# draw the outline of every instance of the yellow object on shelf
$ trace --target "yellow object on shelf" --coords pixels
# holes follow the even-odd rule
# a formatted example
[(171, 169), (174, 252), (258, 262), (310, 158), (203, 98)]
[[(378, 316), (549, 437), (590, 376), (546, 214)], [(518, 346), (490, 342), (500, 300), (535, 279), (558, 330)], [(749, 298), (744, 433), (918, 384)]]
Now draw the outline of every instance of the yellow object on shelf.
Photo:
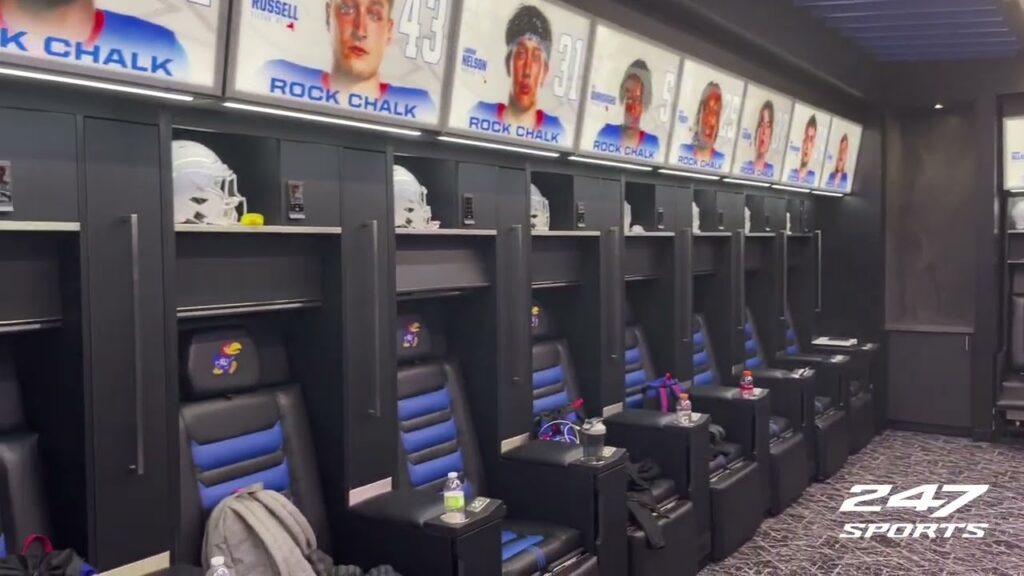
[(264, 216), (259, 213), (250, 212), (243, 215), (241, 219), (240, 223), (245, 226), (264, 226)]

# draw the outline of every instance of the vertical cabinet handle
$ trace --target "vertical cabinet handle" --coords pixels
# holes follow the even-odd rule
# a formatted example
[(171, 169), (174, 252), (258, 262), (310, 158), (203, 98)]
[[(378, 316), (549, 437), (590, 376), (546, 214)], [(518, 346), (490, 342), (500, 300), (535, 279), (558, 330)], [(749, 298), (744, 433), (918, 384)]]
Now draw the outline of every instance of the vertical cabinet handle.
[(815, 232), (817, 267), (816, 273), (817, 275), (817, 295), (815, 312), (819, 313), (822, 312), (823, 307), (822, 296), (822, 242), (823, 244), (822, 232), (819, 230)]
[(132, 337), (132, 353), (135, 406), (135, 462), (128, 466), (129, 471), (138, 476), (143, 476), (145, 472), (144, 393), (142, 349), (140, 270), (140, 254), (139, 221), (138, 214), (134, 213), (125, 217), (124, 221), (128, 224), (130, 232), (131, 274)]
[(733, 233), (733, 240), (738, 248), (735, 251), (736, 257), (734, 261), (734, 283), (737, 288), (737, 293), (734, 299), (734, 306), (737, 324), (737, 330), (743, 331), (745, 328), (745, 284), (746, 280), (745, 275), (745, 236), (742, 231)]
[(381, 381), (382, 375), (381, 340), (382, 336), (381, 329), (380, 258), (379, 227), (378, 220), (371, 220), (364, 223), (364, 228), (369, 230), (371, 245), (371, 278), (373, 330), (373, 375), (371, 385), (371, 396), (372, 402), (367, 414), (373, 417), (381, 418)]
[[(532, 317), (532, 301), (528, 296), (525, 309), (516, 305), (515, 320), (520, 335), (516, 346), (520, 346), (526, 361), (524, 365), (529, 366), (533, 360), (529, 355), (531, 336), (531, 321), (526, 316)], [(517, 224), (511, 226), (512, 235), (516, 267), (520, 271), (520, 275), (524, 276), (528, 275), (528, 270), (523, 269), (524, 255), (524, 229), (522, 225)], [(521, 376), (515, 375), (510, 380), (514, 389), (522, 382)], [(527, 280), (528, 289), (531, 283)]]

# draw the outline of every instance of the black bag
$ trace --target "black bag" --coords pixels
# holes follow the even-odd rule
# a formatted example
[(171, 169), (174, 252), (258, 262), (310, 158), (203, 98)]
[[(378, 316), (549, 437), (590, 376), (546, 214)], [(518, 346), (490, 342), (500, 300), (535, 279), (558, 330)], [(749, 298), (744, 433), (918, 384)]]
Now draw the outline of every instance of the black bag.
[(26, 539), (20, 555), (10, 556), (0, 559), (0, 576), (95, 576), (97, 572), (72, 550), (54, 551), (51, 541), (47, 537), (39, 535), (32, 535)]
[(636, 464), (630, 463), (625, 466), (628, 476), (626, 503), (630, 518), (643, 529), (650, 548), (660, 549), (665, 547), (665, 540), (660, 526), (656, 517), (662, 515), (651, 489), (652, 481), (661, 477), (661, 468), (653, 461), (648, 459)]

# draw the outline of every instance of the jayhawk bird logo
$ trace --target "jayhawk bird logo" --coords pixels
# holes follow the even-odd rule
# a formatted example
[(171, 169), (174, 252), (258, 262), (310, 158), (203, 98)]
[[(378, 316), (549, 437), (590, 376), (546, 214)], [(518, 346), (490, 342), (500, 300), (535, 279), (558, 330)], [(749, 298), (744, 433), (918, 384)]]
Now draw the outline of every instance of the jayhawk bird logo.
[(213, 375), (218, 376), (226, 374), (234, 374), (237, 370), (239, 365), (237, 357), (241, 352), (243, 347), (240, 342), (235, 341), (223, 344), (219, 354), (216, 355), (214, 359)]
[(417, 348), (419, 344), (419, 334), (421, 330), (421, 324), (418, 322), (413, 322), (406, 327), (405, 334), (403, 335), (402, 346), (405, 349)]

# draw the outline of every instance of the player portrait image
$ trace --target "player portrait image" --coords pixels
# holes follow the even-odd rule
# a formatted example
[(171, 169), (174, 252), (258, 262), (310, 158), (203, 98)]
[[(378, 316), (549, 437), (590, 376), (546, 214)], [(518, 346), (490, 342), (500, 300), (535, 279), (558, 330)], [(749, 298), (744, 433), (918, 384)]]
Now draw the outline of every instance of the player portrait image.
[(742, 80), (693, 60), (687, 60), (684, 65), (677, 110), (672, 149), (675, 153), (669, 157), (669, 162), (685, 167), (715, 172), (729, 172), (737, 135), (740, 111), (745, 84)]
[(601, 24), (595, 38), (585, 122), (579, 146), (581, 150), (648, 162), (664, 162), (668, 139), (675, 102), (675, 91), (680, 61), (678, 55)]
[(150, 0), (5, 0), (0, 3), (0, 25), (3, 29), (3, 40), (0, 44), (0, 56), (37, 59), (42, 67), (48, 62), (69, 66), (100, 68), (107, 74), (126, 74), (148, 77), (159, 84), (178, 83), (214, 86), (221, 1), (213, 0), (203, 5), (168, 8), (166, 2)]
[(750, 84), (747, 89), (741, 126), (741, 136), (737, 151), (738, 168), (734, 171), (741, 176), (770, 180), (778, 180), (782, 171), (782, 164), (785, 147), (785, 140), (789, 127), (793, 103), (781, 95)]
[(800, 103), (795, 104), (792, 123), (785, 160), (785, 183), (813, 187), (819, 185), (827, 140), (831, 123), (831, 116)]
[(450, 0), (295, 0), (289, 4), (267, 2), (272, 14), (260, 9), (261, 0), (255, 0), (240, 10), (235, 58), (234, 90), (313, 106), (337, 108), (417, 123), (436, 124), (443, 67), (443, 56)]
[(849, 192), (852, 188), (853, 181), (862, 130), (860, 126), (836, 117), (833, 122), (825, 159), (825, 169), (824, 182), (820, 185), (828, 190), (843, 192)]
[(591, 23), (587, 17), (553, 2), (537, 0), (496, 4), (487, 0), (467, 0), (463, 7), (459, 46), (460, 57), (456, 71), (449, 118), (449, 127), (501, 139), (524, 141), (557, 148), (571, 148), (578, 114), (580, 86)]

